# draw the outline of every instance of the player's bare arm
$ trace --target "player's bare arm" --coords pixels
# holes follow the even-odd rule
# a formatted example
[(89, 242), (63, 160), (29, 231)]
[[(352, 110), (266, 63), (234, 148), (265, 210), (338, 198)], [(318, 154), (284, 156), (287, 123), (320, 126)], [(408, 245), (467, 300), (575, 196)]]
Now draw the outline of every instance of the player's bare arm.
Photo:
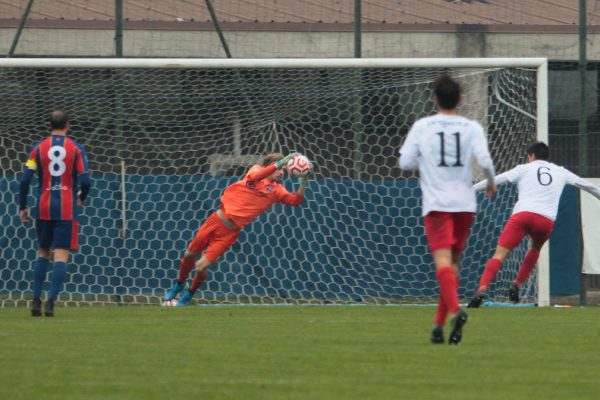
[(24, 209), (19, 211), (19, 217), (22, 223), (26, 225), (28, 225), (30, 222), (28, 209)]

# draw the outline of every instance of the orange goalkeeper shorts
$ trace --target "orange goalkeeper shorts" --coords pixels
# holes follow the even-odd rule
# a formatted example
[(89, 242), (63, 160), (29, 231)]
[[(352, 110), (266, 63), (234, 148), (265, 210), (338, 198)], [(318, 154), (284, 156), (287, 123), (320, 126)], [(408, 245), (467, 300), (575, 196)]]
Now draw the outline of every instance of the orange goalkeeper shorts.
[(218, 216), (217, 212), (213, 212), (203, 224), (198, 231), (195, 238), (190, 244), (188, 249), (196, 253), (200, 253), (206, 250), (204, 255), (213, 263), (217, 261), (225, 252), (230, 247), (236, 242), (240, 234), (240, 230), (229, 229), (221, 220)]

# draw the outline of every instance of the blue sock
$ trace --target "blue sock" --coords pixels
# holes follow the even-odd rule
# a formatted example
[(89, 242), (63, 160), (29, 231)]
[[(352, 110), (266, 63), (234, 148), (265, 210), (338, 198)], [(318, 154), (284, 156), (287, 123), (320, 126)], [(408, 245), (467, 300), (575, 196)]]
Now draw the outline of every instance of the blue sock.
[(55, 262), (53, 268), (51, 279), (51, 286), (48, 298), (54, 301), (57, 299), (58, 295), (62, 290), (63, 286), (67, 273), (67, 264), (64, 262)]
[(42, 288), (44, 283), (46, 279), (46, 275), (48, 270), (51, 265), (50, 261), (44, 258), (40, 257), (33, 263), (34, 270), (33, 289), (33, 293), (34, 297), (41, 297)]

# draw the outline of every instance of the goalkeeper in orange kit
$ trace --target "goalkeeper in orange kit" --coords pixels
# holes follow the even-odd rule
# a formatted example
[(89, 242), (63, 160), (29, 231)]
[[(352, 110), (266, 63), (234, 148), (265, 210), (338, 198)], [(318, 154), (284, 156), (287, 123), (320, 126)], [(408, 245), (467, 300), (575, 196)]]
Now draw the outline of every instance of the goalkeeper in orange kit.
[[(208, 268), (218, 260), (238, 239), (241, 229), (276, 203), (298, 206), (302, 203), (308, 182), (308, 176), (300, 177), (300, 187), (297, 192), (293, 194), (287, 191), (280, 183), (286, 169), (287, 162), (294, 157), (295, 153), (285, 156), (280, 153), (273, 153), (265, 156), (262, 162), (251, 167), (242, 180), (234, 183), (226, 188), (221, 198), (221, 202), (217, 210), (211, 214), (198, 231), (196, 236), (189, 246), (180, 262), (178, 277), (171, 288), (163, 298), (164, 302), (172, 301), (184, 289), (186, 280), (191, 272), (195, 267), (196, 273), (190, 285), (183, 293), (177, 302), (175, 306), (188, 306), (197, 289), (207, 278)], [(201, 255), (200, 259), (195, 261)]]

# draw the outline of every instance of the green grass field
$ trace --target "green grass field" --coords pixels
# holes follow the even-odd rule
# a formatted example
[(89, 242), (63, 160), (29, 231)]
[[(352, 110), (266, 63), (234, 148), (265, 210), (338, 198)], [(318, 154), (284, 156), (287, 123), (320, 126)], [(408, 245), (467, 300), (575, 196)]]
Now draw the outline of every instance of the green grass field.
[(484, 399), (597, 399), (600, 362), (600, 308), (488, 308), (471, 310), (461, 346), (430, 345), (429, 336), (434, 309), (429, 307), (195, 307), (172, 309), (148, 306), (112, 308), (56, 308), (56, 318), (31, 318), (26, 308), (0, 309), (0, 399), (200, 399)]

